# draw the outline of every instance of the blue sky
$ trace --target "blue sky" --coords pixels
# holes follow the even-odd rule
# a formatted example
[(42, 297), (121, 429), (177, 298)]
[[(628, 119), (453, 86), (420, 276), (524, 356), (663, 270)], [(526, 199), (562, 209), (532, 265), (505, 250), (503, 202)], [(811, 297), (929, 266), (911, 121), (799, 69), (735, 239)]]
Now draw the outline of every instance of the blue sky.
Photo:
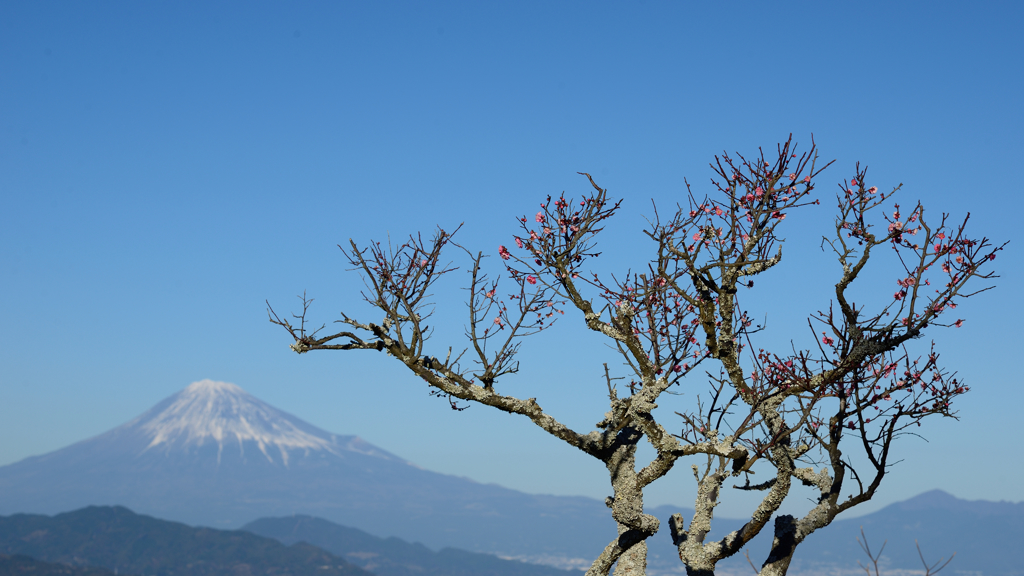
[[(871, 2), (589, 3), (94, 3), (7, 2), (0, 12), (0, 465), (56, 449), (119, 425), (197, 379), (234, 381), (261, 399), (334, 433), (355, 434), (427, 468), (533, 492), (603, 497), (610, 492), (601, 464), (546, 436), (525, 420), (477, 407), (456, 414), (396, 365), (373, 353), (292, 354), (285, 334), (265, 321), (264, 298), (286, 312), (304, 289), (317, 300), (312, 313), (329, 322), (341, 311), (377, 322), (358, 299), (359, 279), (348, 272), (336, 244), (464, 225), (461, 242), (492, 254), (516, 232), (515, 217), (532, 212), (547, 194), (585, 194), (584, 170), (625, 204), (601, 241), (606, 253), (593, 267), (605, 273), (644, 263), (651, 253), (640, 232), (653, 200), (666, 209), (683, 200), (683, 178), (706, 192), (714, 154), (773, 147), (791, 133), (804, 149), (813, 135), (825, 160), (838, 160), (820, 179), (823, 200), (860, 160), (881, 189), (903, 182), (905, 203), (921, 199), (932, 212), (969, 213), (976, 234), (1013, 242), (997, 259), (998, 288), (963, 304), (964, 328), (927, 334), (973, 389), (959, 404), (961, 421), (930, 422), (923, 439), (907, 438), (896, 450), (902, 460), (865, 512), (937, 487), (966, 499), (1024, 500), (1024, 465), (1014, 454), (1024, 392), (1019, 368), (1021, 263), (1016, 237), (1022, 205), (1018, 174), (1023, 151), (1021, 9), (1018, 3)], [(522, 373), (502, 384), (509, 393), (536, 397), (545, 409), (571, 425), (589, 430), (604, 412), (600, 364), (614, 359), (569, 316), (553, 330), (524, 344)], [(827, 202), (788, 221), (786, 259), (757, 295), (780, 343), (806, 338), (806, 315), (828, 305), (837, 265), (818, 245), (834, 214)], [(436, 350), (459, 344), (464, 315), (458, 275), (438, 297)], [(693, 505), (688, 462), (650, 491), (648, 504)], [(740, 516), (749, 502), (742, 499), (721, 505), (720, 515)]]

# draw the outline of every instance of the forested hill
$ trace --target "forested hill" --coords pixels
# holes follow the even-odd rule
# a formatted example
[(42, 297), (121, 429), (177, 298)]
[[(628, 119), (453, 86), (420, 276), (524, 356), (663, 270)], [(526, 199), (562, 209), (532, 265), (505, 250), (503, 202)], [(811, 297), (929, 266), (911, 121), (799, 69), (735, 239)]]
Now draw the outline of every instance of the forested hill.
[(7, 576), (114, 576), (115, 573), (102, 568), (65, 565), (67, 564), (45, 562), (23, 555), (6, 555), (0, 554), (0, 575)]
[[(103, 568), (117, 573), (151, 576), (219, 576), (225, 574), (243, 574), (258, 576), (372, 576), (368, 572), (319, 548), (303, 543), (287, 546), (275, 540), (247, 532), (197, 528), (136, 514), (123, 507), (94, 507), (52, 516), (19, 514), (0, 518), (0, 554), (27, 556), (50, 563)], [(99, 575), (103, 572), (66, 572), (70, 574)]]

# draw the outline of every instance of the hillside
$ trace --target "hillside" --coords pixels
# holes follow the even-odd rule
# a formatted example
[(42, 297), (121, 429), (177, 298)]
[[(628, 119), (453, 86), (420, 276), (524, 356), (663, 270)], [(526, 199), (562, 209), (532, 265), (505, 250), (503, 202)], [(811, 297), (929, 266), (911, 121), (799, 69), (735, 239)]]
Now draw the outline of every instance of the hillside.
[(45, 562), (104, 568), (118, 573), (151, 576), (217, 576), (225, 574), (238, 574), (249, 576), (371, 576), (367, 572), (314, 546), (304, 543), (287, 546), (277, 541), (247, 532), (197, 528), (135, 514), (124, 507), (90, 507), (52, 517), (21, 514), (0, 518), (0, 554), (28, 556)]
[(0, 555), (0, 575), (5, 576), (114, 576), (114, 572), (100, 568), (91, 567), (73, 566), (57, 563), (48, 563), (23, 555)]

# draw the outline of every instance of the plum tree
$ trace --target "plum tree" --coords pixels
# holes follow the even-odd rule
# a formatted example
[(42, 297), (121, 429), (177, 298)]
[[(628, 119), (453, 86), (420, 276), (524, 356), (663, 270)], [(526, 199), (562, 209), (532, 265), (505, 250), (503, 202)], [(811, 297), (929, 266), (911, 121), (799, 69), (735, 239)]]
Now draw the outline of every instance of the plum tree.
[[(772, 547), (759, 572), (766, 576), (785, 575), (798, 545), (841, 513), (872, 498), (891, 465), (891, 443), (930, 416), (954, 416), (950, 403), (969, 388), (941, 365), (935, 346), (915, 356), (907, 346), (929, 329), (962, 326), (962, 319), (946, 320), (959, 302), (991, 287), (969, 290), (968, 283), (996, 277), (986, 268), (1004, 246), (967, 236), (968, 216), (951, 226), (946, 215), (928, 219), (920, 202), (907, 211), (894, 202), (901, 186), (881, 193), (858, 163), (851, 178), (839, 184), (834, 232), (822, 241), (838, 260), (834, 299), (827, 309), (806, 315), (814, 346), (781, 348), (764, 339), (753, 311), (741, 306), (741, 291), (754, 290), (753, 278), (781, 267), (783, 253), (779, 230), (791, 214), (822, 202), (815, 197), (816, 177), (833, 162), (820, 166), (816, 146), (799, 155), (791, 137), (773, 153), (715, 157), (710, 194), (699, 198), (687, 182), (685, 201), (668, 220), (655, 215), (644, 232), (653, 245), (639, 272), (611, 280), (583, 267), (597, 257), (595, 238), (621, 206), (586, 173), (592, 190), (580, 199), (547, 197), (536, 214), (519, 218), (512, 242), (498, 247), (504, 274), (492, 280), (483, 270), (484, 252), (473, 252), (454, 242), (455, 233), (439, 229), (429, 241), (415, 234), (399, 246), (372, 242), (364, 249), (351, 240), (343, 253), (366, 282), (365, 300), (384, 316), (378, 324), (342, 315), (343, 331), (325, 335), (307, 328), (308, 303), (292, 322), (268, 308), (269, 319), (289, 332), (295, 353), (323, 350), (378, 350), (400, 362), (458, 409), (462, 400), (525, 416), (550, 434), (601, 461), (609, 473), (613, 494), (606, 501), (618, 530), (586, 574), (644, 575), (648, 538), (659, 530), (661, 521), (643, 511), (644, 488), (666, 475), (680, 458), (697, 457), (695, 515), (687, 522), (678, 513), (667, 519), (673, 541), (689, 575), (711, 576), (718, 562), (737, 553), (774, 518)], [(593, 431), (574, 431), (544, 410), (535, 398), (520, 398), (499, 391), (498, 380), (517, 371), (521, 340), (547, 328), (568, 310), (612, 345), (629, 376), (628, 390), (618, 390), (606, 363), (604, 374), (610, 408)], [(456, 269), (441, 256), (450, 247), (465, 253), (470, 273), (466, 348), (428, 348), (429, 295), (439, 279)], [(746, 481), (736, 489), (764, 493), (744, 526), (714, 542), (707, 539), (725, 480), (742, 475)], [(660, 398), (673, 387), (707, 390), (668, 424), (654, 415)], [(895, 293), (861, 279), (882, 250), (893, 250)], [(813, 507), (802, 518), (777, 513), (797, 482), (818, 492)], [(637, 447), (644, 440), (654, 448), (653, 460), (637, 463)], [(864, 303), (854, 303), (852, 287), (863, 285)], [(510, 279), (513, 290), (499, 291), (500, 278)], [(763, 481), (750, 484), (755, 470)]]

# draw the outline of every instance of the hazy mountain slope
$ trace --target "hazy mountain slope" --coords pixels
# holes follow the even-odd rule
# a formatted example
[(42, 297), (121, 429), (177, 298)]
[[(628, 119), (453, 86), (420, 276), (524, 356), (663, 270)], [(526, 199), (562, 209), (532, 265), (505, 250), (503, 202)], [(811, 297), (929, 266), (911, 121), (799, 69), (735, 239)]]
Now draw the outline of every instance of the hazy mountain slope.
[(25, 555), (48, 562), (101, 567), (121, 573), (160, 576), (210, 576), (239, 573), (255, 576), (370, 576), (368, 572), (309, 544), (285, 545), (273, 539), (261, 537), (248, 532), (197, 528), (135, 514), (123, 507), (89, 507), (84, 509), (51, 517), (22, 514), (0, 518), (0, 553)]
[[(926, 559), (932, 562), (956, 552), (956, 557), (943, 574), (973, 574), (977, 576), (1024, 576), (1024, 559), (1018, 551), (1019, 542), (1024, 536), (1024, 503), (1016, 503), (960, 500), (940, 490), (934, 490), (861, 517), (845, 519), (841, 516), (829, 526), (812, 534), (798, 547), (790, 572), (794, 576), (835, 573), (838, 569), (859, 572), (857, 562), (868, 562), (857, 542), (862, 526), (873, 551), (877, 553), (886, 540), (882, 565), (889, 570), (922, 570), (914, 539), (920, 543)], [(669, 534), (664, 529), (653, 537), (650, 545), (653, 573), (663, 573), (680, 565), (674, 556)], [(748, 547), (751, 558), (757, 566), (766, 558), (773, 537), (770, 523)], [(710, 539), (720, 539), (726, 532), (742, 527), (742, 521), (734, 519), (715, 519)], [(740, 554), (719, 564), (726, 572), (738, 574), (752, 572), (744, 556)], [(665, 522), (672, 511), (669, 506), (648, 511)]]
[(246, 525), (242, 529), (289, 544), (305, 541), (382, 576), (569, 576), (579, 572), (569, 572), (545, 566), (501, 559), (495, 556), (448, 548), (435, 552), (420, 544), (412, 544), (393, 537), (385, 539), (376, 537), (357, 529), (338, 525), (323, 519), (306, 516), (293, 516), (281, 518), (262, 518)]
[(812, 534), (797, 552), (798, 568), (811, 571), (840, 559), (866, 560), (856, 541), (862, 526), (874, 552), (879, 550), (883, 542), (888, 541), (883, 554), (891, 569), (922, 569), (914, 541), (919, 542), (927, 560), (934, 561), (956, 552), (956, 557), (946, 570), (977, 572), (985, 575), (1024, 576), (1024, 557), (1019, 550), (1020, 542), (1024, 535), (1024, 503), (1016, 503), (960, 500), (940, 490), (933, 490), (862, 517), (837, 521), (819, 533)]

